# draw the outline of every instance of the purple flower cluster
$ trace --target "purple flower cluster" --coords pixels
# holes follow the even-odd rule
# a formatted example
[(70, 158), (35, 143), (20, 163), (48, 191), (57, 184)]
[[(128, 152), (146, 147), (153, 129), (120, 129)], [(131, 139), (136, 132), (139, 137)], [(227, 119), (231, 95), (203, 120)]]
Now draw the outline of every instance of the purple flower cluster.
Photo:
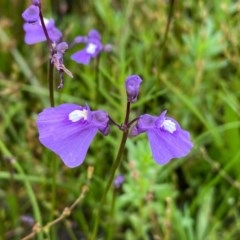
[[(118, 128), (126, 133), (130, 132), (131, 137), (143, 133), (147, 134), (153, 157), (158, 164), (164, 164), (168, 162), (173, 158), (185, 157), (190, 151), (193, 146), (189, 133), (181, 128), (177, 121), (167, 116), (165, 110), (158, 116), (153, 116), (148, 114), (144, 114), (130, 121), (129, 122), (130, 104), (135, 103), (137, 100), (142, 80), (138, 75), (132, 75), (126, 78), (125, 84), (127, 99), (127, 107), (126, 116), (124, 124), (117, 124), (105, 111), (101, 110), (92, 111), (88, 106), (81, 106), (74, 104), (63, 104), (57, 107), (47, 108), (39, 114), (37, 121), (40, 142), (58, 155), (68, 167), (76, 167), (83, 163), (90, 145), (98, 131), (105, 135), (109, 133), (110, 124), (116, 125)], [(77, 36), (70, 45), (62, 40), (63, 36), (62, 32), (55, 26), (53, 18), (48, 20), (43, 18), (41, 10), (41, 4), (40, 0), (32, 0), (32, 4), (21, 14), (25, 22), (23, 26), (25, 33), (25, 42), (28, 44), (34, 44), (40, 42), (47, 41), (50, 49), (50, 65), (55, 67), (59, 73), (61, 81), (59, 87), (60, 89), (63, 85), (63, 72), (69, 76), (73, 77), (71, 72), (64, 66), (63, 57), (67, 50), (79, 44), (84, 44), (84, 47), (71, 55), (71, 59), (76, 62), (85, 65), (90, 63), (91, 59), (97, 58), (102, 51), (108, 52), (113, 50), (110, 44), (103, 45), (100, 33), (94, 29), (90, 31), (87, 36)], [(115, 184), (120, 185), (124, 179), (119, 178)]]
[[(32, 0), (32, 4), (22, 13), (22, 17), (25, 22), (23, 26), (25, 33), (25, 43), (30, 45), (45, 41), (51, 41), (52, 47), (53, 47), (52, 52), (54, 52), (54, 44), (59, 44), (62, 40), (63, 34), (59, 29), (55, 27), (54, 20), (52, 19), (44, 19), (40, 17), (41, 11), (41, 7), (40, 0)], [(110, 44), (103, 45), (101, 41), (101, 35), (97, 30), (93, 29), (88, 34), (88, 36), (79, 36), (75, 37), (74, 41), (70, 44), (70, 48), (77, 44), (81, 43), (86, 45), (84, 48), (71, 55), (71, 59), (76, 62), (85, 65), (89, 64), (90, 60), (97, 57), (102, 51), (108, 52), (112, 51), (112, 45)]]
[[(37, 120), (37, 125), (39, 132), (39, 139), (42, 144), (53, 151), (60, 156), (65, 164), (69, 167), (75, 167), (83, 163), (85, 157), (90, 144), (98, 131), (100, 131), (103, 135), (107, 135), (109, 131), (109, 126), (111, 122), (108, 113), (101, 110), (95, 111), (91, 111), (88, 106), (84, 107), (73, 104), (63, 104), (57, 107), (45, 109), (39, 116)], [(158, 164), (164, 164), (168, 162), (173, 158), (185, 157), (190, 151), (193, 146), (188, 132), (182, 129), (176, 120), (166, 116), (166, 111), (163, 111), (158, 117), (147, 114), (142, 115), (129, 123), (134, 123), (134, 125), (131, 129), (130, 135), (133, 136), (146, 132), (150, 144), (153, 157)], [(136, 75), (132, 75), (127, 78), (125, 82), (127, 96), (129, 103), (136, 101), (139, 91), (139, 87), (142, 81), (140, 77)], [(130, 128), (131, 124), (126, 126)]]
[[(63, 73), (66, 73), (69, 77), (73, 78), (72, 73), (64, 65), (64, 55), (66, 50), (69, 49), (69, 45), (64, 41), (62, 40), (63, 36), (62, 32), (57, 28), (55, 26), (53, 19), (47, 19), (43, 18), (41, 10), (41, 4), (40, 0), (32, 0), (32, 4), (22, 13), (22, 17), (25, 22), (23, 26), (25, 33), (24, 39), (26, 44), (30, 45), (46, 41), (48, 42), (51, 62), (51, 67), (54, 65), (58, 72), (60, 77), (60, 83), (58, 87), (59, 89), (63, 87), (64, 82), (63, 77)], [(85, 64), (89, 64), (90, 60), (97, 57), (102, 50), (108, 52), (112, 50), (112, 46), (108, 44), (104, 46), (101, 42), (101, 36), (97, 30), (91, 30), (87, 36), (77, 36), (74, 40), (70, 45), (70, 48), (77, 44), (82, 43), (86, 44), (86, 47), (82, 50), (75, 52), (77, 53), (72, 54), (71, 59), (78, 63)]]

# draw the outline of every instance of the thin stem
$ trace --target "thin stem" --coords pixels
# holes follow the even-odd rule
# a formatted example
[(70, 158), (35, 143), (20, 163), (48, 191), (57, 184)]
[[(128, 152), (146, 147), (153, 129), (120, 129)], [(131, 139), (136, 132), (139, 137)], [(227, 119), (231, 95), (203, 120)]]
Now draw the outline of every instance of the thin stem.
[(39, 16), (43, 31), (48, 43), (50, 56), (49, 65), (49, 74), (48, 78), (49, 82), (49, 95), (50, 103), (51, 107), (54, 107), (54, 88), (53, 71), (54, 66), (52, 62), (51, 63), (51, 58), (54, 53), (53, 44), (52, 46), (52, 41), (49, 36), (44, 20), (41, 9), (40, 5), (39, 7), (39, 11), (40, 9)]
[(134, 122), (135, 122), (140, 118), (138, 117), (135, 118), (128, 123), (128, 127), (129, 129)]
[[(54, 102), (54, 65), (51, 60), (54, 53), (54, 47), (48, 33), (43, 17), (40, 5), (39, 7), (40, 11), (39, 16), (44, 34), (47, 40), (49, 49), (50, 56), (49, 63), (48, 84), (49, 82), (49, 98), (51, 107), (54, 107), (55, 103)], [(57, 183), (56, 179), (57, 175), (57, 161), (55, 156), (53, 160), (53, 164), (52, 168), (53, 170), (51, 196), (52, 209), (51, 214), (51, 221), (54, 217), (54, 211), (56, 204), (56, 187)], [(53, 235), (55, 234), (53, 231)]]
[(49, 47), (49, 49), (52, 49), (52, 42), (47, 31), (47, 30), (44, 20), (42, 13), (41, 8), (39, 8), (40, 11), (39, 16), (40, 20), (44, 33), (45, 36), (47, 40)]
[(108, 192), (113, 182), (117, 168), (119, 167), (121, 162), (121, 158), (123, 154), (125, 146), (128, 136), (129, 129), (127, 128), (128, 124), (130, 112), (130, 107), (131, 103), (129, 102), (127, 102), (125, 119), (124, 121), (124, 125), (122, 137), (119, 149), (115, 160), (110, 170), (110, 176), (107, 184), (105, 188), (104, 192), (100, 201), (99, 208), (94, 213), (94, 218), (93, 229), (92, 234), (90, 238), (91, 240), (95, 240), (98, 231), (99, 221), (100, 215)]
[(122, 126), (115, 121), (109, 116), (109, 119), (110, 123), (114, 124), (116, 126), (121, 130), (122, 128)]
[(54, 105), (54, 83), (53, 74), (54, 66), (50, 58), (49, 63), (49, 77), (48, 75), (49, 81), (49, 95), (50, 103), (51, 107), (54, 107), (55, 103)]
[(130, 108), (131, 102), (127, 102), (127, 106), (125, 119), (124, 123), (127, 127), (128, 123), (130, 114)]
[[(51, 165), (52, 172), (51, 181), (52, 179), (51, 190), (51, 204), (50, 221), (52, 221), (54, 219), (55, 215), (56, 204), (57, 188), (57, 180), (58, 160), (56, 156), (51, 153), (52, 157), (52, 167)], [(52, 238), (52, 239), (56, 238), (56, 230), (54, 229), (53, 228), (51, 232)]]
[(108, 191), (110, 188), (114, 179), (115, 173), (121, 162), (121, 159), (125, 146), (128, 135), (128, 130), (127, 130), (124, 132), (123, 133), (121, 142), (116, 159), (112, 166), (110, 170), (110, 176), (108, 182), (106, 186), (99, 205), (98, 211), (94, 213), (95, 217), (94, 218), (94, 223), (93, 228), (92, 235), (90, 238), (91, 240), (95, 240), (96, 238), (97, 233), (99, 224), (99, 220), (102, 208), (107, 195)]
[(171, 22), (172, 22), (172, 18), (174, 11), (174, 4), (175, 0), (170, 0), (170, 8), (168, 16), (167, 24), (165, 30), (164, 36), (161, 44), (161, 48), (164, 48), (165, 45), (167, 40), (169, 30)]

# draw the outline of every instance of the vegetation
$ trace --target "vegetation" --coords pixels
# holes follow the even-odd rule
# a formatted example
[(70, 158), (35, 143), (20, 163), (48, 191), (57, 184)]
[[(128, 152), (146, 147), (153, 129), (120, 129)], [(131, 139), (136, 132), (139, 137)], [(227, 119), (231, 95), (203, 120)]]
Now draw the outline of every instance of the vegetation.
[[(186, 158), (172, 160), (169, 164), (159, 165), (153, 160), (146, 136), (142, 135), (128, 139), (125, 152), (118, 173), (124, 175), (125, 181), (119, 189), (112, 188), (109, 192), (102, 210), (99, 223), (98, 239), (191, 240), (239, 239), (240, 231), (240, 169), (239, 165), (240, 159), (240, 88), (239, 45), (240, 31), (239, 24), (240, 2), (231, 0), (219, 1), (136, 0), (130, 1), (103, 0), (99, 1), (41, 1), (45, 17), (54, 17), (55, 23), (64, 34), (65, 41), (71, 41), (76, 35), (86, 35), (92, 29), (96, 29), (101, 33), (104, 43), (112, 43), (114, 48), (112, 53), (102, 53), (98, 60), (93, 60), (88, 66), (77, 64), (71, 60), (70, 56), (76, 49), (72, 49), (65, 54), (64, 64), (73, 74), (73, 79), (66, 76), (63, 89), (57, 90), (59, 75), (55, 74), (56, 83), (55, 100), (56, 104), (66, 103), (89, 104), (92, 109), (103, 109), (119, 122), (124, 122), (126, 100), (124, 84), (125, 78), (132, 74), (139, 74), (143, 80), (138, 102), (133, 105), (132, 117), (147, 113), (158, 116), (164, 109), (190, 132), (195, 147)], [(0, 5), (0, 239), (24, 239), (32, 233), (34, 239), (88, 239), (92, 229), (94, 212), (97, 208), (109, 176), (109, 171), (117, 153), (122, 135), (113, 127), (109, 136), (103, 138), (99, 133), (91, 145), (84, 163), (79, 167), (73, 169), (67, 168), (57, 156), (40, 144), (35, 123), (38, 113), (50, 105), (48, 89), (48, 47), (45, 42), (30, 46), (24, 43), (22, 12), (29, 6), (30, 1), (15, 1), (1, 0)]]

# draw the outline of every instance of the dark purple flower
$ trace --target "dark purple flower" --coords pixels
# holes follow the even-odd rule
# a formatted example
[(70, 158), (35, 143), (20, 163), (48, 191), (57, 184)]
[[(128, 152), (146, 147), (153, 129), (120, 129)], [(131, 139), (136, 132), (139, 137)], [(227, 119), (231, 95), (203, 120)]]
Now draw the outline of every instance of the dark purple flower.
[[(72, 46), (79, 43), (83, 43), (86, 44), (85, 48), (71, 55), (71, 59), (78, 63), (80, 63), (86, 65), (90, 63), (91, 58), (96, 58), (101, 51), (105, 51), (105, 46), (102, 45), (101, 40), (101, 36), (98, 31), (94, 30), (91, 30), (86, 38), (86, 36), (80, 36), (76, 37), (71, 45)], [(107, 45), (106, 46), (106, 51), (110, 51), (111, 49), (109, 44)]]
[(47, 108), (39, 114), (37, 121), (37, 125), (39, 133), (39, 139), (42, 144), (60, 156), (60, 157), (67, 166), (71, 168), (76, 167), (83, 163), (85, 157), (89, 147), (95, 136), (98, 131), (107, 136), (109, 129), (109, 118), (107, 113), (101, 110), (91, 111), (88, 106), (83, 107), (75, 104), (62, 104), (57, 107), (53, 107)]
[(125, 87), (126, 89), (128, 102), (134, 103), (135, 102), (136, 102), (139, 91), (140, 86), (142, 82), (142, 79), (137, 75), (132, 75), (128, 77), (125, 82)]
[(114, 186), (117, 188), (119, 188), (123, 183), (125, 179), (123, 175), (119, 175), (115, 177), (114, 182)]
[[(46, 41), (46, 37), (43, 30), (40, 20), (38, 18), (38, 21), (34, 23), (25, 23), (23, 26), (23, 28), (25, 32), (25, 43), (30, 45), (33, 44), (44, 41)], [(61, 39), (62, 37), (62, 33), (56, 28), (54, 24), (54, 20), (52, 19), (46, 20), (48, 19), (44, 19), (44, 20), (49, 37), (50, 38), (52, 42), (58, 43)]]
[(165, 164), (169, 162), (173, 158), (178, 158), (186, 156), (190, 151), (193, 146), (193, 144), (190, 139), (190, 134), (186, 131), (181, 128), (177, 121), (169, 117), (165, 116), (167, 111), (163, 111), (159, 116), (152, 116), (147, 114), (140, 116), (138, 121), (131, 131), (131, 135), (134, 136), (144, 132), (147, 132), (148, 140), (150, 144), (153, 157), (158, 164)]

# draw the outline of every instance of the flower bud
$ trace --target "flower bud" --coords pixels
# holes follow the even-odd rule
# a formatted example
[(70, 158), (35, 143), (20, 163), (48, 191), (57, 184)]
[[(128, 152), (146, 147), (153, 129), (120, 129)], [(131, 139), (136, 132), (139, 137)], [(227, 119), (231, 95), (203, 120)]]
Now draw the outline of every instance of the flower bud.
[(139, 91), (140, 83), (141, 85), (142, 79), (137, 75), (132, 75), (130, 76), (126, 79), (125, 84), (127, 95), (128, 102), (132, 103), (136, 102)]

